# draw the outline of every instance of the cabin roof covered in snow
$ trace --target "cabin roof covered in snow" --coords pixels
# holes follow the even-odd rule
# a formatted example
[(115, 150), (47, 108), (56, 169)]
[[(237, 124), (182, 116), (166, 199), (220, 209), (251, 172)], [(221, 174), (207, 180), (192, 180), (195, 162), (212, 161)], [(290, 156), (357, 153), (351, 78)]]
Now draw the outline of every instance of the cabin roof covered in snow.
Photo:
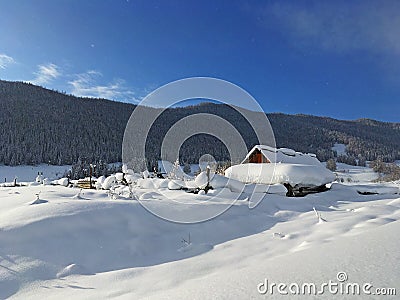
[(262, 154), (265, 157), (272, 163), (288, 163), (293, 164), (314, 165), (319, 165), (320, 161), (317, 159), (315, 154), (305, 153), (298, 152), (294, 150), (286, 148), (274, 148), (269, 146), (263, 145), (255, 145), (251, 150), (246, 156), (242, 163), (247, 163), (250, 156), (255, 150), (259, 150)]

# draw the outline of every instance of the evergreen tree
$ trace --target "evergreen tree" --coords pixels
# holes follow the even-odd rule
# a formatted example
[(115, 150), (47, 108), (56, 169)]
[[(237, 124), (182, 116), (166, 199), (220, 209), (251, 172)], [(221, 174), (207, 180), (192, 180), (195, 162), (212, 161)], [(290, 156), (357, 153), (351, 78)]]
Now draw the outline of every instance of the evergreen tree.
[(332, 159), (329, 159), (326, 163), (326, 168), (332, 171), (336, 171), (337, 167), (336, 162), (335, 160), (331, 158)]
[[(0, 162), (9, 165), (48, 163), (55, 164), (74, 164), (80, 159), (89, 162), (101, 161), (113, 162), (122, 161), (121, 153), (123, 137), (126, 124), (135, 106), (130, 104), (99, 99), (75, 97), (22, 82), (0, 81)], [(341, 121), (329, 118), (304, 115), (267, 114), (274, 131), (277, 146), (291, 148), (302, 152), (315, 153), (322, 162), (335, 157), (335, 153), (331, 150), (334, 143), (345, 143), (348, 157), (338, 157), (337, 161), (341, 161), (351, 164), (362, 164), (364, 160), (372, 161), (380, 157), (384, 163), (400, 159), (400, 123), (387, 123), (364, 119), (353, 121)], [(251, 126), (244, 117), (233, 108), (222, 104), (205, 103), (195, 106), (172, 108), (165, 110), (154, 123), (146, 143), (146, 158), (133, 158), (133, 166), (129, 166), (136, 171), (142, 171), (147, 167), (152, 170), (160, 158), (161, 145), (166, 132), (178, 121), (192, 114), (205, 113), (213, 114), (225, 119), (233, 125), (244, 139), (248, 150), (259, 142)], [(206, 134), (198, 134), (187, 139), (180, 150), (180, 160), (189, 163), (197, 163), (202, 154), (209, 153), (218, 161), (230, 161), (229, 152), (224, 144), (216, 138)]]
[(191, 169), (190, 164), (186, 162), (184, 165), (183, 170), (186, 174), (190, 174), (191, 173)]

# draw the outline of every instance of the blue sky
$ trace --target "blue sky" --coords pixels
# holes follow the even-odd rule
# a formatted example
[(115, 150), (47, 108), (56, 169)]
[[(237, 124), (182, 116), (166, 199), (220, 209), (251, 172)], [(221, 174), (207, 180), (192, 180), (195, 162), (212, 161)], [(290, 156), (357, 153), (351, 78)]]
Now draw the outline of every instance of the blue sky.
[(3, 0), (0, 5), (0, 78), (6, 80), (22, 80), (81, 96), (93, 96), (131, 102), (136, 102), (156, 88), (175, 80), (195, 76), (209, 76), (231, 81), (248, 91), (261, 105), (266, 112), (302, 113), (326, 116), (342, 119), (372, 118), (380, 120), (400, 122), (400, 1), (197, 1), (71, 0)]

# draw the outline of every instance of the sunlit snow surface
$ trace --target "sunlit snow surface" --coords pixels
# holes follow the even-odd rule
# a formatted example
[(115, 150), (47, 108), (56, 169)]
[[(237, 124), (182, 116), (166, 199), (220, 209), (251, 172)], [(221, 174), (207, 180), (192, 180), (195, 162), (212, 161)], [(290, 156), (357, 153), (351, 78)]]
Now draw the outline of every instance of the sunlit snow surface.
[[(246, 199), (237, 201), (227, 212), (207, 222), (185, 225), (164, 221), (145, 210), (138, 201), (128, 198), (128, 189), (122, 189), (112, 197), (104, 190), (84, 190), (79, 195), (79, 189), (58, 186), (0, 187), (0, 299), (110, 299), (222, 299), (281, 299), (281, 295), (259, 295), (256, 286), (266, 278), (274, 282), (312, 282), (319, 283), (335, 279), (339, 271), (347, 272), (350, 282), (372, 282), (375, 287), (394, 287), (400, 290), (400, 238), (400, 197), (397, 183), (373, 185), (380, 194), (363, 196), (356, 193), (359, 186), (366, 187), (365, 182), (352, 185), (333, 184), (331, 191), (295, 198), (268, 194), (255, 209), (250, 210)], [(169, 197), (165, 198), (159, 190), (138, 188), (133, 190), (133, 198), (149, 201), (163, 209), (180, 204), (167, 199), (174, 197), (206, 206), (221, 205), (236, 194), (229, 191), (222, 192), (219, 199), (208, 200), (211, 196), (190, 194), (183, 191), (164, 191)], [(37, 193), (42, 203), (31, 205), (37, 198)], [(333, 299), (333, 295), (327, 294), (322, 298)], [(196, 214), (196, 209), (183, 213)], [(324, 221), (317, 217), (314, 207)], [(365, 295), (351, 298), (365, 299)]]
[(333, 147), (332, 148), (333, 151), (336, 151), (338, 156), (345, 155), (343, 156), (347, 155), (346, 149), (346, 145), (344, 144), (339, 143), (335, 143)]
[(13, 181), (16, 176), (18, 182), (23, 181), (34, 181), (38, 173), (43, 173), (43, 177), (51, 179), (60, 178), (67, 171), (72, 167), (69, 165), (58, 166), (42, 164), (35, 166), (13, 166), (15, 167), (0, 165), (0, 183), (5, 181), (9, 182)]

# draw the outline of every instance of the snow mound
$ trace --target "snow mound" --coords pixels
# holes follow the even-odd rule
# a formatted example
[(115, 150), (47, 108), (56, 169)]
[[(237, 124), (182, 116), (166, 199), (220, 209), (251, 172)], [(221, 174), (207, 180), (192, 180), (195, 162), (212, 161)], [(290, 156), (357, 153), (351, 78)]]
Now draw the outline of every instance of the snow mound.
[(141, 188), (144, 189), (164, 189), (168, 188), (169, 179), (153, 178), (138, 178), (137, 176), (133, 175), (127, 175), (129, 176), (133, 176), (131, 180), (133, 180), (134, 183), (136, 180), (136, 185)]
[(319, 186), (335, 181), (335, 175), (321, 164), (317, 165), (292, 164), (288, 163), (279, 163), (275, 164), (271, 163), (250, 163), (248, 164), (242, 164), (229, 167), (225, 172), (225, 176), (247, 183), (259, 183), (268, 184), (287, 183), (293, 186), (299, 185), (310, 186)]
[(146, 170), (142, 172), (142, 177), (145, 178), (149, 178), (150, 176), (150, 174), (148, 170)]
[(212, 187), (217, 189), (219, 188), (230, 187), (230, 185), (229, 178), (216, 174), (212, 177), (212, 179), (210, 183)]
[(286, 187), (283, 186), (285, 185), (279, 184), (270, 185), (262, 184), (247, 184), (244, 190), (245, 193), (266, 193), (271, 194), (286, 195), (287, 191)]
[(61, 278), (66, 277), (72, 275), (92, 275), (91, 273), (86, 270), (83, 266), (76, 264), (70, 264), (64, 268), (59, 272), (56, 275), (57, 278)]
[(181, 189), (186, 186), (185, 185), (183, 181), (179, 180), (172, 180), (168, 182), (168, 189), (173, 190), (177, 190)]
[(116, 173), (115, 176), (116, 180), (120, 182), (121, 181), (123, 180), (124, 176), (124, 174), (119, 172), (120, 173)]
[(69, 179), (67, 178), (63, 178), (56, 180), (51, 183), (57, 185), (58, 185), (62, 186), (67, 187), (69, 183)]
[(206, 172), (202, 171), (199, 175), (196, 176), (194, 181), (197, 187), (200, 188), (205, 188), (207, 184), (208, 180), (208, 178)]
[(125, 178), (128, 184), (130, 184), (134, 183), (139, 179), (142, 177), (138, 174), (128, 174), (124, 176), (126, 177)]
[(102, 186), (106, 178), (105, 176), (99, 176), (101, 177), (97, 178), (95, 185), (95, 187), (97, 190), (102, 189)]
[(139, 179), (134, 179), (136, 180), (136, 184), (139, 188), (146, 189), (159, 189), (168, 188), (169, 181), (168, 179), (152, 178), (137, 178)]
[(112, 176), (107, 177), (104, 181), (102, 185), (102, 188), (106, 190), (110, 189), (113, 186), (117, 183), (117, 180), (115, 176), (114, 175), (110, 175)]
[(86, 199), (82, 197), (82, 193), (83, 195), (82, 190), (81, 188), (81, 190), (71, 198), (76, 199), (81, 199), (86, 200)]
[(37, 199), (33, 201), (30, 205), (35, 205), (39, 204), (48, 203), (48, 201), (47, 200)]
[(154, 189), (155, 187), (153, 181), (149, 178), (140, 178), (139, 180), (138, 178), (137, 185), (138, 187), (144, 189)]
[(105, 176), (99, 176), (101, 177), (97, 178), (96, 183), (98, 183), (102, 185), (104, 182), (106, 178)]
[(152, 180), (155, 187), (159, 189), (164, 188), (168, 188), (168, 186), (169, 180), (167, 179), (153, 178)]
[[(225, 188), (229, 188), (232, 192), (242, 192), (244, 189), (245, 185), (241, 182), (234, 179), (230, 178), (217, 174), (213, 174), (211, 175), (210, 176), (210, 186), (211, 186), (215, 189)], [(196, 177), (194, 181), (196, 186), (201, 189), (205, 188), (208, 180), (206, 172), (202, 172), (197, 176)]]
[(146, 192), (139, 196), (139, 200), (147, 200), (156, 199), (160, 199), (161, 195), (159, 193), (153, 192)]

